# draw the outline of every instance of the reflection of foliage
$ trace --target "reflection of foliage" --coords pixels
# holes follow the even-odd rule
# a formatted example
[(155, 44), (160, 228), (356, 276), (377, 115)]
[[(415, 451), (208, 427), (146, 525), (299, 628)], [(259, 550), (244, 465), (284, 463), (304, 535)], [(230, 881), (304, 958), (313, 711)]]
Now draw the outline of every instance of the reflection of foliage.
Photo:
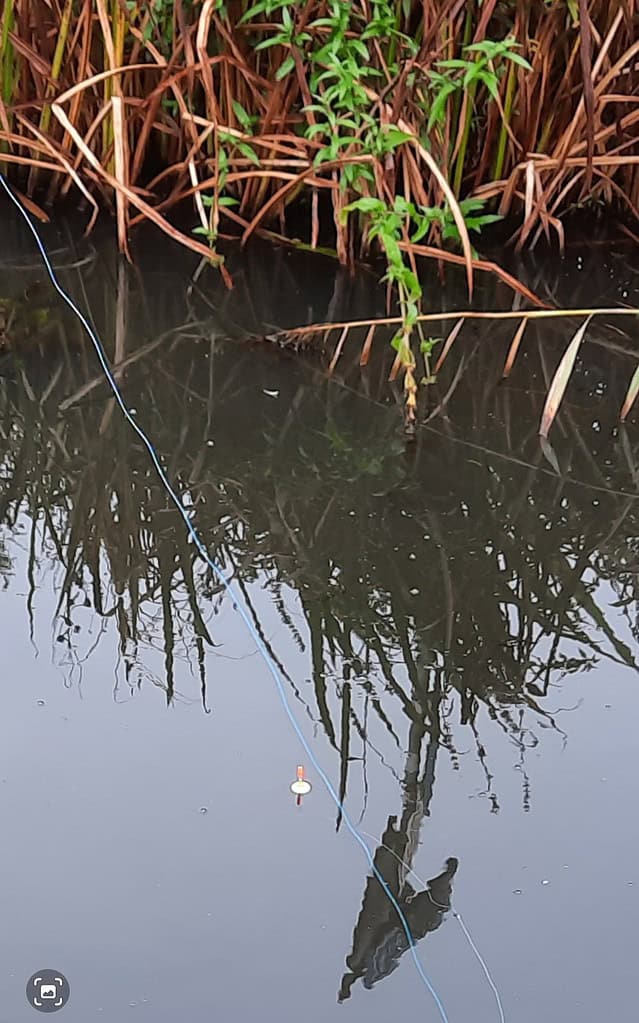
[(332, 479), (337, 479), (344, 483), (355, 482), (363, 476), (380, 477), (388, 471), (390, 462), (393, 456), (398, 457), (402, 454), (404, 445), (399, 437), (390, 440), (386, 439), (381, 450), (371, 449), (361, 436), (352, 436), (345, 430), (340, 431), (336, 424), (330, 422), (322, 436), (329, 444), (333, 456), (329, 469)]
[(13, 565), (10, 557), (6, 549), (5, 543), (0, 539), (0, 574), (3, 578), (3, 588), (5, 589), (9, 586), (10, 578), (13, 573)]
[[(207, 394), (209, 375), (198, 366), (203, 353), (192, 353), (186, 396), (169, 356), (162, 361), (164, 385), (156, 390), (156, 377), (138, 373), (129, 383), (166, 460), (190, 496), (201, 531), (225, 569), (239, 575), (244, 586), (264, 580), (291, 630), (295, 619), (282, 593), (288, 585), (297, 590), (310, 635), (318, 716), (332, 742), (343, 752), (347, 737), (330, 708), (349, 691), (348, 717), (354, 730), (363, 733), (362, 701), (366, 701), (399, 745), (398, 709), (413, 722), (433, 710), (432, 695), (440, 692), (441, 741), (455, 755), (449, 720), (456, 694), (462, 721), (471, 728), (491, 793), (492, 781), (478, 727), (480, 706), (523, 747), (533, 740), (519, 709), (554, 722), (542, 705), (551, 680), (591, 668), (603, 656), (634, 666), (633, 654), (613, 630), (596, 602), (596, 580), (611, 573), (611, 563), (600, 550), (598, 576), (592, 575), (593, 555), (601, 529), (587, 496), (550, 505), (537, 481), (527, 482), (523, 501), (520, 480), (448, 457), (440, 460), (426, 447), (411, 464), (398, 449), (393, 415), (382, 413), (371, 421), (369, 409), (333, 391), (327, 410), (319, 393), (303, 387), (299, 413), (281, 417), (276, 405), (250, 382), (249, 356), (224, 346), (213, 353), (217, 390)], [(175, 660), (195, 652), (203, 687), (206, 646), (211, 642), (208, 608), (219, 608), (219, 587), (199, 566), (142, 453), (117, 416), (100, 432), (101, 404), (73, 409), (56, 425), (54, 396), (41, 409), (14, 385), (4, 388), (4, 418), (20, 425), (5, 440), (5, 465), (13, 468), (1, 488), (5, 520), (13, 521), (18, 506), (47, 525), (48, 546), (66, 565), (60, 592), (61, 622), (73, 623), (75, 606), (89, 602), (98, 615), (116, 619), (128, 684), (137, 686), (145, 675), (144, 647), (164, 650), (167, 698), (174, 697)], [(213, 449), (202, 445), (206, 407), (213, 407), (217, 437)], [(233, 428), (233, 410), (245, 402), (253, 408), (251, 420)], [(243, 359), (245, 384), (233, 387), (234, 375)], [(72, 645), (74, 632), (66, 625), (60, 634)], [(625, 597), (631, 602), (631, 579), (626, 572)], [(184, 371), (185, 351), (175, 356)], [(32, 574), (39, 558), (33, 546)], [(35, 371), (29, 390), (38, 391)]]
[[(523, 432), (517, 383), (496, 395), (475, 381), (491, 379), (487, 367), (461, 382), (450, 407), (449, 434), (421, 433), (412, 453), (405, 453), (393, 412), (357, 399), (345, 388), (315, 382), (297, 366), (256, 358), (254, 351), (204, 340), (195, 328), (178, 328), (161, 358), (141, 359), (126, 372), (126, 391), (194, 511), (201, 534), (212, 553), (250, 599), (252, 582), (266, 589), (297, 646), (310, 646), (316, 717), (341, 757), (341, 791), (346, 789), (352, 744), (357, 735), (369, 742), (374, 717), (388, 740), (403, 749), (402, 728), (409, 726), (411, 754), (418, 759), (424, 741), (444, 749), (457, 762), (456, 717), (469, 735), (484, 772), (491, 807), (499, 808), (483, 734), (487, 718), (508, 736), (522, 758), (539, 741), (537, 724), (557, 726), (547, 701), (550, 684), (590, 669), (606, 657), (636, 670), (634, 654), (601, 605), (598, 586), (603, 579), (612, 586), (633, 638), (637, 639), (638, 512), (627, 474), (628, 449), (610, 451), (602, 431), (583, 445), (583, 415), (568, 408), (566, 439), (558, 457), (573, 470), (562, 480), (543, 464)], [(176, 661), (192, 665), (205, 697), (206, 648), (221, 639), (214, 620), (223, 600), (218, 584), (199, 564), (138, 443), (94, 388), (60, 412), (60, 401), (82, 388), (93, 371), (65, 351), (62, 356), (23, 356), (17, 377), (0, 388), (0, 421), (3, 425), (0, 515), (10, 527), (25, 512), (34, 526), (29, 548), (32, 589), (42, 562), (53, 558), (65, 566), (59, 597), (59, 633), (69, 666), (79, 664), (76, 610), (84, 606), (118, 626), (125, 683), (134, 688), (149, 678), (175, 700)], [(162, 683), (147, 662), (155, 650), (165, 658)], [(296, 592), (306, 628), (301, 628), (291, 591)], [(485, 344), (470, 356), (490, 363)], [(116, 307), (114, 323), (129, 321)], [(599, 368), (590, 364), (590, 388)], [(529, 799), (524, 769), (524, 802)]]
[(38, 304), (38, 289), (28, 289), (16, 299), (0, 298), (0, 347), (18, 349), (24, 352), (25, 347), (30, 347), (32, 343), (45, 344), (58, 335), (60, 328), (60, 318), (41, 295), (43, 305)]

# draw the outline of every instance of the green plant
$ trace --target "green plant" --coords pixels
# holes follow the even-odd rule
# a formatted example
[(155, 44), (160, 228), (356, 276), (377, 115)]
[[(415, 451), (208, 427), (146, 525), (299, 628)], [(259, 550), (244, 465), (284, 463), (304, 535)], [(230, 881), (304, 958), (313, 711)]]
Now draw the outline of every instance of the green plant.
[[(0, 24), (0, 62), (1, 76), (0, 80), (1, 98), (4, 104), (9, 104), (13, 96), (17, 74), (17, 64), (16, 55), (10, 37), (14, 24), (14, 0), (6, 0)], [(7, 150), (5, 141), (0, 141), (0, 151)], [(11, 127), (12, 118), (9, 114), (9, 127)]]
[[(461, 241), (458, 228), (449, 206), (423, 208), (420, 212), (419, 223), (415, 232), (411, 237), (411, 241), (416, 244), (422, 240), (429, 232), (434, 224), (438, 225), (442, 242), (451, 241), (458, 245)], [(470, 231), (479, 233), (484, 227), (502, 220), (501, 215), (482, 212), (486, 201), (474, 198), (467, 198), (459, 202), (459, 206), (463, 215), (466, 228)]]
[[(392, 284), (397, 291), (402, 319), (402, 323), (392, 342), (404, 365), (415, 364), (410, 348), (410, 340), (414, 327), (419, 325), (419, 304), (422, 298), (422, 287), (415, 273), (406, 261), (399, 243), (408, 235), (412, 243), (416, 244), (429, 233), (434, 223), (439, 225), (443, 241), (459, 242), (459, 232), (449, 207), (420, 207), (398, 195), (391, 206), (374, 197), (363, 197), (348, 204), (341, 213), (345, 220), (353, 211), (365, 214), (370, 222), (368, 233), (371, 239), (376, 238), (379, 242), (387, 260), (388, 268), (383, 280)], [(469, 198), (461, 202), (460, 206), (467, 228), (479, 232), (485, 226), (501, 219), (499, 215), (482, 212), (484, 204), (481, 200)], [(420, 345), (425, 345), (427, 340), (420, 336)], [(422, 353), (427, 351), (422, 347)]]
[[(530, 71), (532, 66), (517, 51), (521, 46), (511, 35), (497, 41), (487, 39), (464, 46), (463, 57), (438, 61), (436, 67), (443, 70), (430, 72), (430, 107), (428, 115), (428, 131), (444, 121), (446, 104), (451, 96), (461, 93), (464, 101), (462, 105), (463, 119), (453, 181), (454, 192), (459, 195), (461, 186), (474, 110), (475, 99), (478, 86), (483, 85), (494, 102), (498, 100), (500, 82), (508, 64), (518, 66)], [(508, 112), (509, 117), (512, 101), (512, 96)], [(504, 158), (497, 156), (500, 164)]]

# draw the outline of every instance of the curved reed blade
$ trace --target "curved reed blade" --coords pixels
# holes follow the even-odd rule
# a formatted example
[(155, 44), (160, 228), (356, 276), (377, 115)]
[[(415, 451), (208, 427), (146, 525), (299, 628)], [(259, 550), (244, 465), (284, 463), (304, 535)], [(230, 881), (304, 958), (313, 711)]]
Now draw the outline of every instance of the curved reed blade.
[(516, 357), (528, 322), (528, 318), (524, 316), (516, 332), (510, 347), (502, 375), (504, 379), (508, 378)]
[(105, 169), (69, 120), (65, 112), (57, 103), (52, 103), (52, 111), (56, 117), (69, 134), (82, 154), (97, 172), (115, 191), (120, 190), (126, 197), (128, 201), (142, 212), (166, 234), (174, 240), (202, 256), (217, 266), (228, 289), (232, 287), (232, 280), (220, 257), (204, 245), (186, 236), (170, 224), (145, 202), (129, 187), (121, 184)]
[(395, 357), (389, 374), (388, 381), (389, 383), (393, 383), (397, 378), (402, 365), (402, 359), (400, 353), (398, 352)]
[[(546, 309), (550, 307), (520, 281), (493, 261), (483, 259), (473, 258), (473, 269), (490, 273), (496, 276), (516, 292), (541, 309)], [(439, 247), (411, 242), (399, 242), (399, 247), (404, 251), (411, 251), (415, 254), (458, 265), (464, 265), (464, 256), (443, 249)]]
[(452, 329), (447, 337), (441, 353), (435, 365), (434, 370), (435, 375), (437, 375), (461, 329), (464, 323), (464, 319), (462, 316)]
[(569, 344), (561, 360), (551, 383), (542, 415), (539, 431), (540, 436), (546, 438), (560, 406), (566, 387), (574, 366), (575, 360), (587, 327), (591, 319), (590, 315), (578, 329)]
[(551, 466), (558, 476), (561, 476), (561, 471), (557, 457), (553, 448), (549, 440), (545, 436), (541, 436), (540, 439), (541, 450), (546, 460)]
[(363, 367), (367, 365), (369, 360), (372, 344), (375, 332), (376, 324), (372, 323), (368, 331), (362, 347), (360, 358), (360, 366)]
[(22, 204), (31, 214), (35, 218), (42, 223), (50, 223), (50, 217), (38, 204), (13, 185), (14, 192)]
[(328, 375), (331, 376), (334, 370), (343, 348), (343, 346), (349, 331), (348, 324), (343, 329), (336, 347), (335, 351), (328, 369)]
[[(447, 200), (459, 234), (463, 252), (466, 270), (468, 297), (472, 300), (473, 290), (473, 263), (472, 248), (464, 216), (449, 183), (432, 156), (416, 138), (415, 145), (420, 155), (431, 171), (438, 183)], [(407, 132), (411, 132), (410, 127), (400, 118), (397, 123), (400, 129)]]
[(20, 115), (16, 115), (16, 119), (41, 143), (43, 150), (50, 153), (54, 158), (60, 162), (62, 168), (66, 171), (69, 180), (74, 182), (93, 210), (87, 230), (91, 229), (99, 214), (99, 209), (97, 203), (70, 162), (63, 154), (55, 149), (47, 137)]
[(625, 421), (632, 407), (639, 392), (639, 365), (635, 370), (628, 389), (620, 414), (620, 418), (623, 423)]

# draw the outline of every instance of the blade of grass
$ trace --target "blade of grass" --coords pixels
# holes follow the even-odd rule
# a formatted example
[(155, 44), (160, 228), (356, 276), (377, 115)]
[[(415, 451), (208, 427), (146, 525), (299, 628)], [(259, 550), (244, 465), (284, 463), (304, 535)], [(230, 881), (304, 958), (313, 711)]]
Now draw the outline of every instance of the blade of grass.
[(528, 322), (528, 318), (524, 316), (516, 332), (510, 347), (502, 375), (504, 379), (509, 376)]
[(639, 367), (637, 367), (634, 372), (620, 413), (620, 418), (623, 423), (625, 421), (633, 406), (639, 391)]
[(577, 330), (567, 348), (561, 360), (550, 385), (539, 428), (540, 437), (547, 438), (551, 426), (555, 418), (565, 392), (567, 384), (573, 369), (576, 357), (584, 337), (586, 329), (590, 322), (590, 315)]

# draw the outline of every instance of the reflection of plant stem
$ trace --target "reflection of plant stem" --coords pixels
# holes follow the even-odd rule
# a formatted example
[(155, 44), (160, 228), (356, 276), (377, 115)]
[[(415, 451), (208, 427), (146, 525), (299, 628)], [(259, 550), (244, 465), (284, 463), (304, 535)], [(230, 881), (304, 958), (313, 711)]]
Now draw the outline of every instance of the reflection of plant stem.
[(351, 688), (349, 683), (345, 682), (342, 688), (341, 695), (342, 714), (341, 719), (340, 766), (339, 798), (340, 802), (335, 831), (339, 831), (342, 818), (342, 806), (346, 797), (347, 789), (348, 769), (350, 745), (350, 722), (351, 700)]

